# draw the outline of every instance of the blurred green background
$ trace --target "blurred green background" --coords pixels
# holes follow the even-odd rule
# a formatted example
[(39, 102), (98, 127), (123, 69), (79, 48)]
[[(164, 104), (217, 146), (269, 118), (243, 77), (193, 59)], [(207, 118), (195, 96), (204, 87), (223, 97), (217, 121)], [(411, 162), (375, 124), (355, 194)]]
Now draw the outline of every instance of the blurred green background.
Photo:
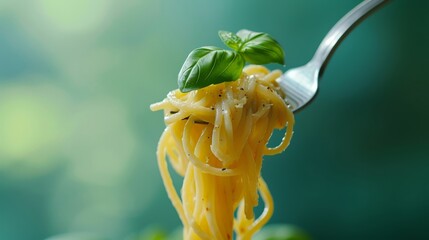
[[(217, 36), (217, 30), (236, 31), (243, 28), (271, 33), (285, 48), (287, 66), (271, 66), (283, 70), (303, 64), (310, 59), (320, 41), (334, 23), (360, 1), (273, 0), (259, 1), (123, 0), (73, 0), (8, 1), (0, 0), (0, 239), (13, 240), (42, 239), (64, 233), (88, 233), (115, 239), (122, 239), (153, 227), (172, 233), (181, 224), (164, 191), (156, 164), (155, 151), (157, 142), (164, 126), (161, 112), (151, 113), (148, 105), (162, 99), (169, 90), (177, 87), (177, 74), (187, 54), (194, 48), (205, 45), (223, 46)], [(270, 223), (292, 224), (299, 227), (316, 239), (429, 239), (429, 70), (427, 58), (429, 54), (429, 1), (394, 0), (358, 26), (339, 47), (325, 71), (317, 100), (305, 110), (297, 114), (294, 138), (288, 150), (279, 156), (267, 158), (264, 164), (263, 174), (274, 196), (276, 211)]]

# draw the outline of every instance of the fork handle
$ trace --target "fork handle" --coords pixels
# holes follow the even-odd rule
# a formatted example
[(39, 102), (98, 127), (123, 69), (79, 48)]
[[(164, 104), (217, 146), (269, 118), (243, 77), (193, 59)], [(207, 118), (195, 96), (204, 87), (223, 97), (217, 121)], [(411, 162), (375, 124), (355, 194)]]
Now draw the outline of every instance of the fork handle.
[(319, 76), (321, 76), (329, 60), (336, 48), (339, 44), (357, 24), (371, 13), (375, 9), (383, 4), (388, 2), (388, 0), (365, 0), (350, 11), (335, 24), (324, 38), (320, 44), (310, 63), (315, 65), (316, 68), (319, 68)]

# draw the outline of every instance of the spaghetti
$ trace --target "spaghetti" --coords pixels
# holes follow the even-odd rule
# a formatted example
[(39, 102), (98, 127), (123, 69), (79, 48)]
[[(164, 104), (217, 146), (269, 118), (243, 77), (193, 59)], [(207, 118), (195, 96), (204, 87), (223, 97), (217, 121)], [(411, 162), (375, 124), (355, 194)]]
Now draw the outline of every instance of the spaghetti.
[[(257, 65), (251, 65), (244, 68), (241, 78), (236, 81), (213, 85), (186, 93), (177, 90), (171, 91), (163, 101), (151, 105), (151, 111), (164, 110), (166, 127), (159, 141), (157, 155), (160, 172), (168, 195), (184, 226), (183, 239), (251, 239), (252, 235), (266, 224), (273, 212), (273, 200), (266, 184), (260, 174), (263, 156), (277, 154), (283, 151), (288, 145), (292, 136), (294, 117), (277, 90), (276, 80), (282, 73), (278, 70), (270, 72), (267, 68)], [(270, 148), (267, 144), (274, 129), (282, 129), (286, 128), (285, 135), (278, 147)], [(174, 187), (168, 167), (168, 161), (177, 173), (183, 177), (181, 197)], [(264, 209), (260, 216), (255, 217), (253, 208), (258, 205), (259, 194), (264, 202)]]

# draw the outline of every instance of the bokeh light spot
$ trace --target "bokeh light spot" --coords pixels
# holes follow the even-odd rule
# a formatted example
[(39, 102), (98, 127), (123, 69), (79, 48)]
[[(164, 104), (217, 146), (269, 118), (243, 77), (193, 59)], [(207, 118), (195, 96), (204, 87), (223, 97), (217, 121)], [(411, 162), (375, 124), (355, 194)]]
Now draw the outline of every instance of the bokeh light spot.
[(51, 156), (57, 151), (52, 151), (60, 146), (66, 133), (63, 127), (65, 121), (63, 111), (64, 95), (60, 90), (50, 86), (40, 85), (42, 86), (24, 86), (4, 87), (0, 93), (0, 168), (10, 168), (20, 165), (19, 169), (14, 168), (8, 174), (13, 174), (26, 169), (26, 174), (34, 174), (40, 170), (49, 168), (56, 159)]
[(85, 0), (76, 0), (72, 1), (62, 0), (42, 0), (40, 6), (43, 15), (50, 24), (60, 30), (67, 32), (83, 32), (91, 30), (100, 26), (103, 22), (108, 12), (109, 4), (109, 0), (93, 0), (89, 1)]

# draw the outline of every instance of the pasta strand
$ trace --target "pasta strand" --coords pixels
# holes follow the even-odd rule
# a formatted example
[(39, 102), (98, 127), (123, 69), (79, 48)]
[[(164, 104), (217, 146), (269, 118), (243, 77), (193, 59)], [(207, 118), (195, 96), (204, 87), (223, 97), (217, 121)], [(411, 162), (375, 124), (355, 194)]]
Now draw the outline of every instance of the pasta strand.
[[(245, 240), (249, 239), (268, 222), (273, 213), (273, 200), (269, 190), (261, 175), (263, 156), (277, 154), (285, 150), (289, 144), (293, 133), (294, 117), (279, 93), (276, 80), (281, 74), (280, 70), (270, 71), (262, 66), (253, 65), (245, 67), (241, 78), (235, 81), (213, 85), (186, 93), (175, 90), (171, 91), (163, 101), (150, 105), (153, 111), (163, 110), (166, 127), (158, 143), (157, 158), (162, 179), (168, 195), (183, 224), (183, 239), (214, 239), (227, 240), (236, 239)], [(168, 167), (169, 162), (175, 170), (183, 179), (180, 198), (175, 188)], [(286, 128), (282, 141), (275, 147), (268, 147), (267, 144), (274, 130)], [(263, 201), (264, 209), (260, 216), (255, 216), (254, 209), (259, 203), (259, 195)]]

